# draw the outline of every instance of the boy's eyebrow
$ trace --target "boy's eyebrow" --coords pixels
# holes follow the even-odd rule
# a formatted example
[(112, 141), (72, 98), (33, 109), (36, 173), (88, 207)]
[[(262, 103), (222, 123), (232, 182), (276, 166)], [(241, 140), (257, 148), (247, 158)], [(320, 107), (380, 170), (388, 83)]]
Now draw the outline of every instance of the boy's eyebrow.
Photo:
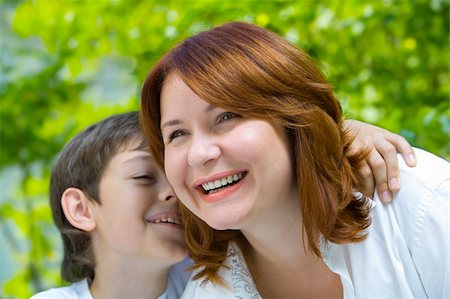
[(153, 164), (153, 160), (150, 154), (148, 153), (138, 155), (130, 158), (125, 161), (125, 163), (132, 163), (136, 161), (143, 161), (141, 160), (152, 162)]

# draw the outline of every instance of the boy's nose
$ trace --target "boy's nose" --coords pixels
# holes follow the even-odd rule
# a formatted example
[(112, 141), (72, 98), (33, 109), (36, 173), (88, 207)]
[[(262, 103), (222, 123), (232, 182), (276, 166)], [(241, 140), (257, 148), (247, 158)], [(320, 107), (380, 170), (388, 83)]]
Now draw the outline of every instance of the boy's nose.
[(175, 200), (176, 198), (174, 194), (173, 194), (169, 194), (163, 199), (164, 201)]
[(177, 199), (176, 195), (167, 179), (165, 177), (164, 180), (161, 181), (161, 185), (159, 195), (159, 200), (164, 201), (176, 201)]

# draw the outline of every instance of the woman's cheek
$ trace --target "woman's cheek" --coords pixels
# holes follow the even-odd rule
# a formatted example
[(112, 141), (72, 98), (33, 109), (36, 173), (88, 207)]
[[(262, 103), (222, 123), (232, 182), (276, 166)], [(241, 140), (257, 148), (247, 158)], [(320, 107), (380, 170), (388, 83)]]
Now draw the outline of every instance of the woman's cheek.
[[(175, 193), (176, 192), (175, 187), (176, 187), (178, 178), (177, 177), (177, 173), (176, 168), (177, 170), (176, 164), (177, 164), (175, 156), (177, 155), (173, 155), (169, 150), (165, 150), (165, 160), (164, 158), (165, 173), (169, 182), (174, 189)], [(179, 170), (178, 174), (182, 172), (180, 171)]]
[(175, 192), (179, 198), (184, 194), (185, 190), (183, 189), (185, 185), (184, 183), (186, 179), (186, 172), (187, 168), (186, 165), (187, 161), (186, 161), (184, 153), (182, 151), (178, 151), (166, 150), (165, 153), (165, 158), (164, 162), (165, 168), (165, 173), (170, 184)]

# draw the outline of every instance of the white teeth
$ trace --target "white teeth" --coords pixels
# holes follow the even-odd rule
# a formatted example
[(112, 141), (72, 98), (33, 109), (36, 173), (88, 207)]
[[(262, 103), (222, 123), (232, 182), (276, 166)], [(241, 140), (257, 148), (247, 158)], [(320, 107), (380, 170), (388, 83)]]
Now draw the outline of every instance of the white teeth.
[(170, 217), (168, 217), (167, 220), (167, 222), (171, 223), (180, 224), (180, 221), (179, 223), (178, 219)]
[(169, 223), (181, 225), (181, 220), (177, 218), (169, 217), (163, 217), (159, 219), (155, 219), (154, 221), (149, 221), (157, 224), (162, 223)]
[(237, 181), (243, 178), (243, 173), (238, 173), (240, 174), (236, 174), (225, 177), (224, 178), (213, 181), (214, 182), (203, 183), (202, 186), (205, 191), (211, 191), (215, 189), (220, 188)]

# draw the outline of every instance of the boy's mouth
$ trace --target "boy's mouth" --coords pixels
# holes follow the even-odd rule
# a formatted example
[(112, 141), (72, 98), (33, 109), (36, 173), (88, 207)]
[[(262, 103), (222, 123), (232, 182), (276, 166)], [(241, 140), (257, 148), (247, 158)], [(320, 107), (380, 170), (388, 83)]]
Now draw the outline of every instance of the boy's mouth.
[(159, 213), (150, 217), (151, 218), (146, 219), (148, 223), (161, 224), (170, 224), (178, 226), (182, 226), (182, 223), (181, 218), (179, 214), (174, 212), (162, 212), (164, 213)]
[(180, 225), (182, 224), (180, 219), (175, 218), (171, 217), (164, 217), (157, 219), (148, 221), (151, 223), (168, 223)]

